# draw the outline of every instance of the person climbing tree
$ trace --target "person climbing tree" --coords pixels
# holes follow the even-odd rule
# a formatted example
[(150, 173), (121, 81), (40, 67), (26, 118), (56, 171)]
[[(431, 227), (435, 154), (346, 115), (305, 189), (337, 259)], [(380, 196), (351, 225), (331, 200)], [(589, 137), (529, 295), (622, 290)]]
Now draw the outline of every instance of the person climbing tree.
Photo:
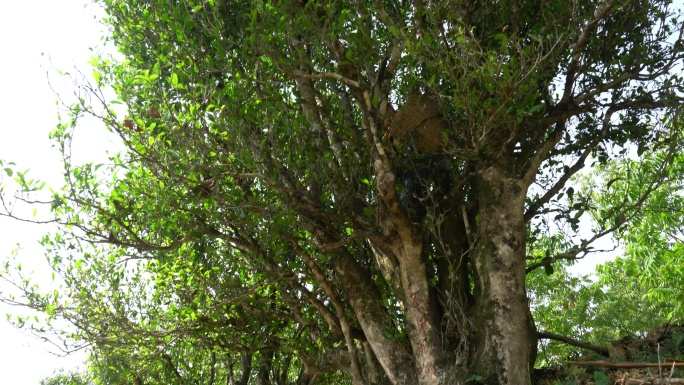
[(446, 133), (448, 129), (448, 123), (443, 117), (437, 100), (427, 95), (423, 95), (409, 99), (396, 113), (392, 106), (388, 104), (387, 113), (390, 122), (388, 126), (388, 136), (405, 160), (400, 163), (399, 174), (403, 174), (404, 182), (404, 189), (401, 195), (401, 203), (413, 221), (423, 220), (427, 213), (426, 202), (432, 189), (433, 196), (443, 196), (449, 194), (451, 189), (451, 160), (444, 149)]

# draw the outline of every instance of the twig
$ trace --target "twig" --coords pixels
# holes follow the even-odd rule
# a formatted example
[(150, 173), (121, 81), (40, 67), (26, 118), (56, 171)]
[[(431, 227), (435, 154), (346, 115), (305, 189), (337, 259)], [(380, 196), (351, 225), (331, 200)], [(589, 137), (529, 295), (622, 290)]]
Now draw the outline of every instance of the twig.
[[(578, 365), (582, 365), (605, 368), (618, 369), (633, 369), (650, 368), (661, 367), (663, 363), (637, 362), (620, 362), (598, 361), (558, 361), (562, 364)], [(672, 362), (672, 368), (684, 368), (684, 363)]]

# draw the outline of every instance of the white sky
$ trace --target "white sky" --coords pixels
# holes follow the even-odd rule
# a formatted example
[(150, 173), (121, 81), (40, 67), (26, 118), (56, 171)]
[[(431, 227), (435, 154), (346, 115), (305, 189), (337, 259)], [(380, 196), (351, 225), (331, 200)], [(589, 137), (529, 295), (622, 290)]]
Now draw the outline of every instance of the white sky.
[[(48, 185), (57, 186), (61, 185), (61, 167), (57, 150), (51, 148), (47, 135), (57, 121), (56, 97), (47, 82), (46, 72), (55, 67), (65, 70), (73, 70), (75, 66), (86, 73), (90, 72), (87, 62), (91, 56), (90, 47), (101, 47), (100, 39), (103, 29), (94, 16), (99, 11), (89, 2), (82, 0), (49, 0), (15, 1), (5, 0), (0, 7), (0, 85), (0, 159), (16, 162), (20, 169), (31, 168), (30, 177), (47, 181)], [(52, 374), (55, 369), (75, 367), (83, 362), (83, 354), (60, 359), (47, 351), (50, 346), (14, 328), (4, 321), (4, 313), (17, 313), (16, 309), (0, 304), (0, 384), (37, 385), (41, 379)], [(0, 217), (0, 260), (20, 243), (24, 249), (20, 255), (22, 264), (29, 269), (45, 269), (46, 262), (37, 240), (48, 231), (47, 227), (21, 223)], [(118, 148), (117, 142), (100, 126), (94, 123), (77, 131), (81, 144), (77, 149), (85, 159), (102, 159), (106, 149)], [(596, 263), (613, 255), (588, 257), (583, 263), (583, 271), (592, 271)], [(61, 83), (54, 71), (52, 78), (56, 83)], [(61, 93), (68, 94), (70, 90), (63, 86)]]
[[(30, 177), (47, 181), (48, 185), (59, 186), (61, 181), (61, 167), (57, 150), (52, 148), (47, 135), (57, 122), (56, 96), (48, 85), (46, 72), (54, 68), (70, 71), (76, 67), (90, 74), (87, 62), (91, 56), (89, 48), (101, 46), (102, 27), (95, 18), (96, 7), (85, 0), (49, 0), (13, 1), (5, 0), (0, 4), (0, 85), (0, 159), (16, 162), (20, 170), (31, 168)], [(5, 313), (17, 313), (18, 309), (0, 304), (0, 384), (25, 385), (37, 385), (40, 380), (52, 374), (56, 368), (71, 368), (84, 362), (83, 354), (60, 358), (48, 352), (49, 345), (14, 328), (5, 321)], [(0, 260), (20, 243), (24, 249), (19, 256), (26, 269), (44, 269), (47, 264), (37, 241), (49, 228), (0, 218)], [(95, 125), (91, 127), (81, 127), (78, 133), (81, 143), (88, 143), (79, 147), (86, 157), (102, 159), (105, 147), (117, 147), (103, 127)], [(51, 78), (68, 97), (69, 90), (53, 71)]]

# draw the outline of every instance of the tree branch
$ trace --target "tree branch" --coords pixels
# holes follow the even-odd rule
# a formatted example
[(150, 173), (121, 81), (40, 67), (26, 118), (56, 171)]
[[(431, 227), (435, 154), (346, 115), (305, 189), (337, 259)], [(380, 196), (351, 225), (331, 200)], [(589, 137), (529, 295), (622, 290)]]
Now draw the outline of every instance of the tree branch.
[(599, 142), (595, 140), (593, 144), (587, 147), (583, 152), (578, 159), (559, 179), (543, 196), (529, 206), (524, 216), (525, 222), (529, 222), (538, 212), (540, 208), (550, 201), (565, 185), (573, 175), (583, 169), (584, 163), (593, 149)]
[(565, 103), (569, 102), (572, 96), (573, 86), (576, 74), (582, 54), (584, 50), (584, 47), (588, 41), (595, 26), (602, 18), (606, 16), (616, 0), (610, 0), (605, 3), (602, 8), (596, 10), (592, 19), (588, 21), (575, 43), (570, 47), (574, 53), (571, 60), (566, 77), (565, 87), (563, 95), (561, 99), (561, 103)]
[[(578, 159), (541, 198), (532, 204), (526, 212), (524, 218), (527, 223), (530, 220), (537, 214), (538, 210), (562, 189), (570, 178), (584, 167), (584, 163), (593, 150), (605, 137), (608, 132), (611, 118), (615, 110), (609, 108), (606, 113), (603, 120), (603, 127), (599, 135), (586, 145), (586, 147)], [(547, 144), (542, 148), (533, 161), (537, 161), (541, 151), (546, 150)], [(527, 178), (533, 169), (531, 165), (525, 177)], [(530, 184), (534, 181), (535, 175), (531, 175), (532, 180)], [(562, 131), (558, 127), (557, 130)], [(541, 164), (540, 162), (537, 169)], [(556, 123), (560, 125), (561, 123)]]
[(536, 334), (539, 339), (549, 339), (558, 341), (566, 344), (584, 349), (593, 351), (605, 357), (609, 357), (609, 350), (607, 347), (590, 344), (585, 342), (581, 341), (565, 336), (549, 332), (541, 331)]
[(295, 78), (312, 79), (334, 79), (339, 81), (353, 88), (360, 89), (361, 87), (360, 83), (336, 73), (309, 74), (296, 70), (290, 73), (286, 72), (285, 70), (281, 69), (284, 73), (290, 76)]
[(551, 135), (537, 152), (531, 160), (530, 165), (521, 180), (523, 186), (528, 187), (534, 182), (539, 168), (547, 156), (562, 138), (564, 124), (560, 123), (557, 123), (556, 127)]

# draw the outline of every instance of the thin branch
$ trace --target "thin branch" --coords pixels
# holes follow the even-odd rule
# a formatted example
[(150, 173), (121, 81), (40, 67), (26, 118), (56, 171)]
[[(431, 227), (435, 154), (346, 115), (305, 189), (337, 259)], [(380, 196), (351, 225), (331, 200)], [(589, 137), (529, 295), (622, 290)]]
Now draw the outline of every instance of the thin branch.
[(591, 344), (565, 336), (549, 332), (541, 331), (536, 334), (539, 339), (549, 339), (558, 341), (573, 346), (593, 351), (605, 357), (609, 357), (609, 350), (607, 347), (595, 345)]
[(290, 76), (295, 78), (314, 79), (334, 79), (339, 81), (349, 86), (357, 89), (361, 89), (360, 83), (336, 73), (309, 74), (296, 70), (292, 72), (288, 73), (284, 69), (280, 69), (285, 73)]
[(530, 165), (522, 178), (521, 183), (526, 187), (530, 186), (535, 180), (539, 168), (548, 155), (562, 139), (564, 124), (561, 123), (557, 123), (555, 130), (533, 157), (530, 162)]
[(321, 245), (321, 249), (324, 251), (329, 252), (347, 245), (358, 239), (366, 239), (374, 237), (369, 233), (361, 231), (355, 231), (351, 236), (338, 242), (325, 244)]
[(60, 222), (56, 219), (48, 220), (35, 220), (18, 217), (10, 213), (4, 213), (0, 212), (0, 217), (5, 217), (22, 222), (26, 222), (36, 224), (43, 224), (58, 223)]
[(562, 189), (572, 176), (584, 168), (584, 163), (595, 147), (598, 143), (598, 140), (594, 140), (583, 152), (577, 160), (559, 179), (543, 196), (529, 206), (524, 216), (525, 222), (530, 221), (533, 217), (537, 215), (541, 207), (542, 207)]
[[(577, 160), (544, 195), (530, 206), (525, 214), (524, 218), (526, 222), (532, 219), (537, 213), (539, 209), (561, 190), (573, 175), (580, 171), (584, 167), (584, 163), (595, 147), (604, 139), (608, 132), (611, 118), (616, 110), (609, 108), (604, 116), (602, 129), (599, 135), (590, 141)], [(542, 161), (551, 150), (545, 152), (543, 159), (540, 155), (551, 145), (547, 142), (535, 157), (523, 180), (525, 183), (528, 177), (532, 179), (527, 186), (533, 182), (536, 175), (536, 172), (541, 163), (536, 164), (540, 160)], [(557, 123), (560, 126), (556, 128), (557, 132), (562, 131), (563, 124)]]
[[(552, 257), (546, 258), (539, 262), (529, 265), (526, 269), (526, 274), (540, 267), (552, 265), (555, 262), (563, 260), (577, 260), (585, 258), (590, 253), (608, 252), (613, 251), (617, 248), (615, 247), (611, 249), (594, 250), (589, 247), (594, 242), (608, 233), (606, 232), (605, 234), (601, 233), (587, 241), (582, 241), (582, 246), (573, 248), (569, 251), (558, 254)], [(581, 257), (577, 255), (582, 254)]]
[(180, 385), (184, 385), (185, 382), (182, 375), (179, 371), (177, 367), (173, 364), (173, 360), (172, 359), (168, 354), (164, 353), (163, 355), (162, 353), (162, 357), (165, 361), (168, 367), (168, 368), (172, 370), (179, 381)]
[[(581, 247), (575, 247), (569, 251), (565, 252), (531, 265), (526, 268), (526, 274), (539, 267), (549, 265), (559, 260), (568, 260), (581, 259), (587, 254), (597, 250), (590, 250), (589, 246), (597, 240), (602, 237), (625, 227), (636, 214), (636, 211), (642, 207), (652, 193), (666, 183), (670, 181), (666, 176), (666, 169), (676, 154), (676, 145), (674, 140), (670, 147), (667, 158), (662, 163), (657, 171), (657, 177), (652, 179), (635, 202), (631, 204), (627, 204), (626, 199), (618, 206), (610, 210), (605, 219), (624, 217), (620, 220), (617, 220), (613, 225), (593, 235), (590, 239), (581, 241)], [(581, 257), (576, 257), (581, 253), (585, 254)], [(625, 214), (632, 212), (629, 216)]]
[(309, 254), (292, 240), (291, 245), (304, 260), (307, 265), (312, 271), (316, 279), (330, 299), (336, 311), (339, 324), (344, 336), (351, 363), (350, 368), (354, 383), (363, 383), (363, 377), (361, 373), (360, 364), (358, 360), (358, 352), (353, 341), (352, 333), (352, 329), (345, 313), (345, 307), (340, 298), (332, 286), (328, 282), (319, 267), (314, 261)]
[[(675, 362), (663, 364), (664, 363), (638, 362), (621, 362), (599, 361), (558, 361), (562, 364), (583, 365), (598, 367), (620, 369), (635, 369), (657, 367), (661, 367), (663, 366), (675, 368), (684, 368), (684, 363), (679, 362)], [(676, 382), (679, 383), (684, 383), (684, 382)]]

